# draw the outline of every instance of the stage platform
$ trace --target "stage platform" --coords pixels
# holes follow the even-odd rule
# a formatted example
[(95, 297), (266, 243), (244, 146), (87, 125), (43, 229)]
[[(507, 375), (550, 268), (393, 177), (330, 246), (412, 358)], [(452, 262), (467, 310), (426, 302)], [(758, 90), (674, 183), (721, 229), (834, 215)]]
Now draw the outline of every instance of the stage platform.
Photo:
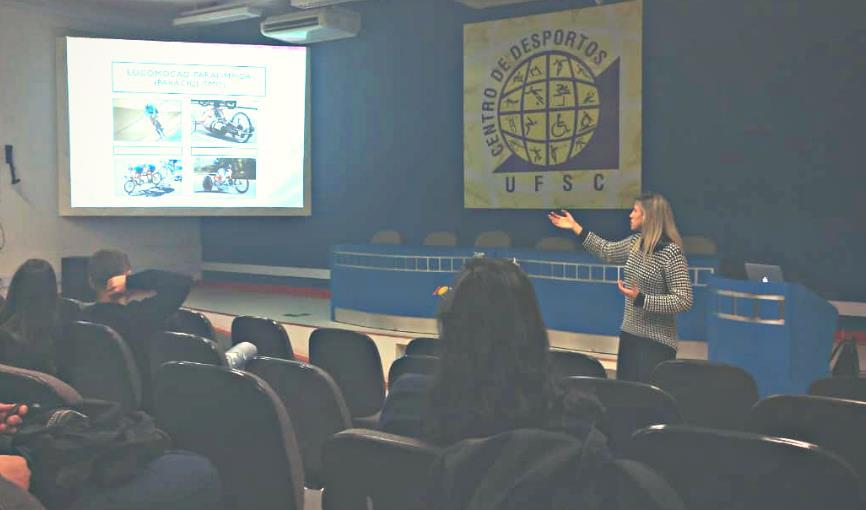
[[(308, 359), (308, 342), (310, 334), (317, 328), (327, 327), (348, 329), (368, 334), (378, 346), (385, 374), (394, 359), (402, 355), (410, 339), (422, 336), (436, 336), (431, 330), (429, 321), (422, 321), (416, 331), (401, 331), (371, 328), (330, 320), (330, 300), (327, 292), (320, 289), (309, 289), (275, 286), (232, 284), (203, 282), (193, 289), (184, 306), (202, 312), (211, 320), (219, 335), (218, 341), (228, 347), (231, 322), (236, 316), (249, 315), (268, 317), (280, 323), (288, 333), (296, 356), (303, 361)], [(550, 330), (550, 340), (553, 347), (580, 351), (592, 355), (600, 360), (611, 376), (615, 376), (617, 337)], [(679, 358), (707, 359), (706, 342), (684, 342), (680, 344)]]

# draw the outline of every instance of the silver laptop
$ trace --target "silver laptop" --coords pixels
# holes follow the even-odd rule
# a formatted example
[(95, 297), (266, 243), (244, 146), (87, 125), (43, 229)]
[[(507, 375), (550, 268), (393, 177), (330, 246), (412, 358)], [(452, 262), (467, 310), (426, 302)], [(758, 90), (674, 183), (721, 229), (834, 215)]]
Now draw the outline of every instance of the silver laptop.
[(770, 282), (775, 283), (779, 283), (784, 282), (782, 270), (780, 266), (745, 262), (745, 269), (748, 279), (752, 281), (762, 282), (766, 283)]

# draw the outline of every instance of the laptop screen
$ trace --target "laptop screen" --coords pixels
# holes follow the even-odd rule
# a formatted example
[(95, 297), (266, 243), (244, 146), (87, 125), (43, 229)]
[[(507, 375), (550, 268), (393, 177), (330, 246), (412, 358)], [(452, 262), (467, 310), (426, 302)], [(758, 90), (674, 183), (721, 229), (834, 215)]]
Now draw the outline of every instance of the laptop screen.
[(748, 279), (751, 281), (779, 283), (784, 282), (781, 266), (775, 265), (762, 264), (745, 262), (745, 268)]

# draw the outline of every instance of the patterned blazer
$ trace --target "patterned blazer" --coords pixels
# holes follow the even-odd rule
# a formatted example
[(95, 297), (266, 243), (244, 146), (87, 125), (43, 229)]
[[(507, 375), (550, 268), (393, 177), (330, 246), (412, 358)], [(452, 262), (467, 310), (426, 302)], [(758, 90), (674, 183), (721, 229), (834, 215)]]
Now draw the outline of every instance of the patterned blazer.
[(675, 318), (675, 314), (690, 309), (693, 304), (692, 287), (688, 272), (688, 263), (680, 247), (672, 242), (660, 240), (652, 254), (648, 256), (638, 248), (641, 234), (634, 234), (621, 241), (614, 242), (608, 241), (585, 229), (581, 236), (585, 249), (605, 262), (625, 266), (623, 279), (628, 286), (636, 284), (641, 293), (633, 300), (625, 298), (623, 321), (621, 328), (624, 332), (658, 341), (675, 349), (678, 343)]

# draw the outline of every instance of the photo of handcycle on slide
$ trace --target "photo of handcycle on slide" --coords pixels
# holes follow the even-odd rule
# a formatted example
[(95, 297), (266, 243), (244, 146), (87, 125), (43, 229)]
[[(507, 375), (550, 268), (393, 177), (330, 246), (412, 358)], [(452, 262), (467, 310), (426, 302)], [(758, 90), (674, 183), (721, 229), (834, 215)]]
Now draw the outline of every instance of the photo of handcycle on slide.
[(147, 197), (158, 197), (174, 192), (182, 179), (182, 165), (179, 159), (150, 159), (146, 157), (139, 157), (135, 158), (122, 158), (115, 161), (115, 180), (119, 185), (116, 189), (115, 194), (120, 196)]
[(192, 99), (192, 128), (191, 141), (192, 145), (204, 145), (211, 144), (215, 141), (227, 142), (231, 144), (242, 144), (246, 146), (256, 143), (256, 130), (255, 121), (257, 108), (247, 105), (239, 105), (237, 100), (209, 99)]
[(200, 157), (195, 160), (193, 172), (195, 176), (193, 184), (195, 193), (218, 193), (240, 195), (255, 197), (256, 160), (251, 158), (205, 157)]

